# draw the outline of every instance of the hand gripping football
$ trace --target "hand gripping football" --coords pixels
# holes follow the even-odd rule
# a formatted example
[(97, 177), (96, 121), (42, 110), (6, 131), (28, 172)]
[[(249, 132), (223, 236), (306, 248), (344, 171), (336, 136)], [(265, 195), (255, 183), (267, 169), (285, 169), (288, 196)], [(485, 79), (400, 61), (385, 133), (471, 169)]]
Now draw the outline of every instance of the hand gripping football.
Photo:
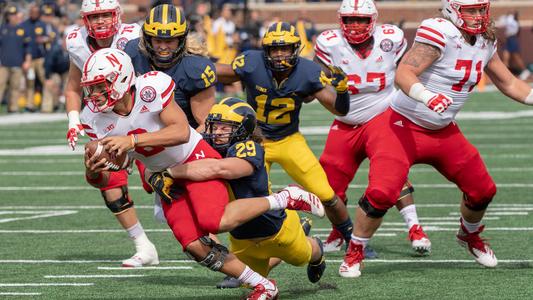
[(85, 148), (88, 149), (89, 158), (96, 154), (97, 158), (97, 162), (103, 158), (107, 159), (106, 165), (110, 171), (118, 171), (126, 168), (130, 165), (130, 160), (127, 153), (123, 153), (117, 156), (115, 152), (111, 153), (107, 152), (102, 144), (97, 141), (98, 140), (94, 140), (89, 142), (85, 145)]

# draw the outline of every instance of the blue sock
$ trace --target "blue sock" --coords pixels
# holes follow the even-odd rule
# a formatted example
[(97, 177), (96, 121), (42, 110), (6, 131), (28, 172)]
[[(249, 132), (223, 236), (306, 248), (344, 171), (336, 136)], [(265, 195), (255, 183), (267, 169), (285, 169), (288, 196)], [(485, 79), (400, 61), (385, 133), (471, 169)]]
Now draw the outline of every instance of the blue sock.
[(350, 218), (347, 219), (347, 220), (340, 224), (334, 225), (337, 230), (341, 233), (347, 245), (350, 242), (353, 228), (353, 224)]

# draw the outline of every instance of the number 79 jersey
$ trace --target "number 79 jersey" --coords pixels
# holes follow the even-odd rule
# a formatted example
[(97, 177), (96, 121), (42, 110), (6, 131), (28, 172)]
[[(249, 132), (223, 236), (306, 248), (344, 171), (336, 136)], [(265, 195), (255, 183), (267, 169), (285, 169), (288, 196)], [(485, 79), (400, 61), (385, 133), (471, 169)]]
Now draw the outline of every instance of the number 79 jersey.
[[(112, 111), (96, 113), (85, 107), (82, 112), (81, 117), (82, 124), (87, 134), (92, 140), (101, 139), (110, 136), (123, 136), (158, 131), (165, 127), (159, 116), (161, 112), (173, 99), (173, 92), (175, 84), (169, 76), (160, 72), (152, 71), (136, 78), (135, 85), (135, 92), (133, 96), (133, 108), (127, 116), (119, 115)], [(170, 147), (137, 147), (128, 155), (143, 162), (147, 168), (153, 171), (161, 171), (169, 167), (181, 163), (187, 159), (202, 138), (202, 136), (189, 126), (190, 136), (188, 143)]]
[(422, 103), (412, 99), (400, 90), (394, 97), (390, 105), (394, 110), (408, 118), (417, 125), (433, 130), (440, 129), (450, 124), (467, 100), (469, 95), (480, 80), (483, 70), (496, 52), (496, 41), (487, 40), (481, 35), (476, 35), (476, 40), (474, 45), (469, 44), (455, 25), (449, 21), (441, 18), (425, 19), (418, 28), (414, 42), (430, 45), (439, 49), (441, 54), (439, 58), (418, 77), (421, 83), (429, 90), (435, 93), (441, 93), (452, 98), (454, 102), (443, 114), (437, 114)]
[(394, 80), (397, 62), (405, 52), (407, 45), (403, 31), (394, 25), (385, 24), (376, 27), (373, 37), (373, 44), (370, 54), (365, 58), (361, 57), (352, 47), (343, 36), (340, 30), (329, 30), (322, 33), (316, 40), (315, 53), (318, 59), (326, 65), (332, 65), (340, 67), (349, 76), (350, 110), (346, 116), (337, 116), (336, 119), (351, 125), (363, 124), (387, 109), (390, 102), (390, 97), (394, 90)]

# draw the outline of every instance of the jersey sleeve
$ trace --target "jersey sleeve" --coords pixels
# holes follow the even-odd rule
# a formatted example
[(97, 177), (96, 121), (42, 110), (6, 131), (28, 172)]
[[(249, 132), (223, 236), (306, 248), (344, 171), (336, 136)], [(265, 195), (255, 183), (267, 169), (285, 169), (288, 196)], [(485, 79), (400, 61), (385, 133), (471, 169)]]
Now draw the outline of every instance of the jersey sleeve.
[(214, 64), (207, 58), (199, 56), (194, 55), (186, 56), (186, 59), (182, 61), (187, 78), (182, 87), (180, 86), (187, 94), (192, 95), (198, 94), (197, 93), (216, 84), (217, 80)]
[(299, 73), (302, 74), (302, 83), (305, 83), (300, 86), (304, 87), (302, 90), (304, 96), (308, 96), (313, 94), (323, 89), (327, 85), (321, 80), (321, 76), (323, 71), (320, 65), (315, 62), (308, 60), (304, 58), (300, 58), (300, 68)]
[(264, 150), (261, 145), (251, 140), (247, 140), (249, 141), (245, 141), (239, 142), (234, 144), (228, 149), (226, 157), (234, 157), (243, 159), (250, 163), (256, 171), (264, 167)]
[(138, 47), (139, 39), (134, 39), (129, 41), (128, 41), (124, 49), (124, 52), (133, 59), (134, 57), (138, 55)]
[(175, 88), (175, 84), (171, 77), (164, 73), (163, 72), (151, 71), (137, 78), (136, 87), (140, 96), (140, 100), (145, 102), (145, 104), (154, 110), (151, 111), (162, 110), (173, 100), (173, 93)]
[(445, 49), (446, 45), (446, 36), (442, 29), (441, 23), (443, 23), (447, 21), (440, 22), (439, 19), (425, 19), (418, 28), (416, 33), (415, 40), (417, 42), (427, 44), (436, 47), (443, 53)]
[(241, 79), (252, 73), (256, 66), (259, 59), (259, 55), (263, 52), (254, 50), (244, 52), (240, 55), (235, 58), (232, 63), (232, 68), (234, 71)]
[(386, 29), (391, 30), (391, 32), (394, 32), (390, 35), (393, 43), (394, 59), (394, 63), (398, 63), (399, 59), (403, 56), (407, 49), (408, 43), (404, 35), (404, 34), (403, 30), (398, 27), (394, 25), (387, 25)]
[(331, 65), (332, 63), (332, 59), (329, 52), (330, 42), (327, 40), (333, 38), (337, 38), (337, 36), (333, 31), (329, 30), (322, 33), (317, 37), (316, 42), (314, 48), (316, 57), (323, 63), (326, 65)]

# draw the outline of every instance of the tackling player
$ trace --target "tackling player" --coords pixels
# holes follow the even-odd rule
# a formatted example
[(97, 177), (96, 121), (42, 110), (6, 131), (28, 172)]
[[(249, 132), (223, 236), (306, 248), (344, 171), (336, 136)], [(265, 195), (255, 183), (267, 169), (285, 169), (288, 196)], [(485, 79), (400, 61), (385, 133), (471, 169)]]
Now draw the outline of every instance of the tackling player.
[(381, 151), (369, 154), (371, 164), (369, 185), (359, 203), (353, 237), (339, 271), (342, 277), (360, 277), (364, 245), (378, 228), (387, 209), (394, 205), (404, 183), (411, 165), (418, 163), (430, 164), (449, 180), (455, 183), (463, 193), (460, 210), (461, 214), (457, 242), (466, 248), (478, 263), (486, 267), (495, 267), (498, 261), (488, 243), (479, 236), (484, 228), (481, 222), (487, 207), (496, 193), (496, 187), (477, 149), (465, 138), (455, 121), (455, 117), (480, 79), (484, 70), (496, 86), (507, 96), (519, 102), (533, 105), (533, 91), (529, 85), (513, 76), (500, 59), (496, 51), (496, 39), (493, 23), (490, 19), (490, 0), (442, 0), (442, 18), (425, 19), (418, 28), (413, 46), (405, 55), (399, 65), (395, 82), (402, 89), (393, 96), (390, 109), (377, 117), (376, 125), (380, 131), (378, 145)]
[[(268, 28), (262, 40), (263, 50), (249, 50), (234, 59), (232, 66), (217, 64), (217, 74), (221, 83), (230, 83), (240, 80), (246, 89), (248, 102), (257, 112), (258, 125), (264, 136), (263, 143), (267, 172), (273, 163), (277, 163), (298, 183), (318, 196), (324, 204), (329, 219), (348, 240), (351, 233), (352, 224), (344, 221), (349, 218), (343, 202), (339, 200), (330, 186), (324, 171), (299, 130), (299, 115), (302, 103), (311, 101), (316, 98), (329, 111), (338, 115), (345, 115), (349, 108), (349, 96), (347, 92), (347, 78), (340, 68), (332, 69), (332, 79), (326, 77), (318, 64), (304, 58), (300, 58), (301, 44), (300, 38), (296, 35), (294, 26), (284, 22), (276, 22)], [(328, 83), (335, 87), (335, 91), (326, 85)]]
[[(324, 31), (317, 39), (315, 47), (315, 60), (323, 65), (323, 69), (327, 72), (327, 66), (333, 65), (341, 68), (349, 76), (350, 110), (346, 116), (337, 116), (330, 129), (324, 150), (320, 160), (330, 184), (340, 199), (347, 203), (346, 191), (349, 185), (363, 160), (367, 157), (367, 152), (379, 151), (375, 147), (375, 136), (372, 120), (388, 108), (391, 96), (395, 92), (394, 81), (397, 64), (407, 48), (407, 44), (402, 30), (393, 25), (384, 24), (376, 27), (378, 12), (372, 0), (353, 1), (344, 0), (339, 10), (340, 29)], [(422, 256), (431, 252), (431, 243), (419, 223), (412, 195), (413, 188), (407, 181), (401, 193), (396, 206), (405, 220), (409, 232), (408, 236), (414, 251)], [(325, 251), (337, 250), (342, 244), (344, 240), (339, 232), (335, 229), (330, 234), (324, 245)]]
[[(80, 123), (79, 114), (81, 106), (81, 88), (80, 83), (82, 76), (83, 65), (95, 50), (106, 48), (112, 48), (123, 49), (128, 41), (139, 37), (140, 27), (136, 24), (121, 24), (121, 8), (118, 0), (83, 0), (81, 8), (81, 14), (85, 27), (76, 27), (66, 34), (66, 43), (71, 62), (69, 69), (67, 83), (65, 89), (66, 105), (69, 121), (69, 128), (67, 134), (68, 144), (74, 149), (78, 139), (78, 134), (84, 134), (84, 129)], [(157, 251), (155, 247), (147, 237), (138, 218), (127, 188), (128, 172), (124, 171), (112, 173), (109, 185), (101, 188), (101, 193), (106, 205), (116, 217), (118, 221), (133, 241), (137, 252), (130, 258), (122, 262), (123, 266), (136, 267), (144, 265), (151, 265), (159, 263)], [(144, 166), (135, 161), (142, 175), (144, 171)], [(145, 189), (149, 190), (148, 186), (143, 182)]]
[[(176, 85), (169, 76), (161, 72), (153, 71), (135, 78), (134, 68), (128, 55), (121, 50), (106, 48), (93, 53), (84, 65), (82, 83), (86, 105), (81, 116), (85, 130), (93, 135), (93, 139), (100, 139), (108, 152), (120, 154), (126, 151), (132, 158), (141, 160), (149, 170), (160, 172), (174, 165), (209, 158), (220, 158), (220, 155), (203, 140), (201, 135), (189, 126), (186, 117), (174, 100), (173, 92)], [(202, 265), (216, 271), (235, 277), (254, 288), (251, 299), (258, 297), (269, 299), (277, 298), (278, 290), (276, 284), (253, 271), (241, 262), (222, 245), (217, 243), (206, 236), (210, 233), (226, 232), (270, 210), (293, 209), (305, 211), (320, 216), (324, 216), (324, 208), (316, 196), (297, 187), (289, 187), (271, 196), (236, 200), (228, 204), (229, 198), (225, 183), (220, 180), (211, 180), (200, 182), (184, 180), (176, 183), (173, 187), (181, 191), (170, 198), (163, 197), (161, 203), (166, 220), (174, 235), (186, 252)], [(87, 182), (96, 187), (107, 186), (110, 179), (105, 157), (98, 161), (98, 155), (89, 156), (86, 150), (85, 162)], [(155, 186), (164, 183), (155, 179), (150, 181)]]
[(175, 100), (186, 115), (190, 125), (202, 133), (206, 117), (210, 109), (215, 102), (215, 88), (216, 78), (214, 64), (206, 57), (193, 54), (191, 48), (191, 44), (194, 40), (188, 37), (189, 28), (183, 11), (174, 5), (164, 4), (151, 9), (142, 27), (142, 37), (131, 41), (127, 45), (125, 51), (131, 58), (137, 75), (155, 70), (163, 72), (172, 77), (176, 85), (174, 92)]
[[(169, 175), (176, 179), (184, 179), (196, 181), (203, 181), (219, 178), (228, 180), (235, 198), (263, 197), (270, 194), (267, 171), (265, 167), (263, 147), (257, 142), (261, 139), (253, 134), (256, 127), (256, 113), (249, 104), (237, 98), (226, 98), (211, 108), (206, 122), (204, 138), (213, 148), (219, 152), (223, 159), (207, 159), (199, 160), (186, 164), (178, 165), (168, 169)], [(297, 266), (307, 264), (308, 279), (314, 283), (319, 281), (326, 267), (322, 246), (320, 239), (307, 237), (303, 230), (296, 212), (287, 210), (273, 210), (265, 213), (230, 231), (230, 251), (236, 255), (239, 259), (263, 276), (267, 276), (272, 267), (269, 263), (270, 258), (278, 258), (290, 264)]]

